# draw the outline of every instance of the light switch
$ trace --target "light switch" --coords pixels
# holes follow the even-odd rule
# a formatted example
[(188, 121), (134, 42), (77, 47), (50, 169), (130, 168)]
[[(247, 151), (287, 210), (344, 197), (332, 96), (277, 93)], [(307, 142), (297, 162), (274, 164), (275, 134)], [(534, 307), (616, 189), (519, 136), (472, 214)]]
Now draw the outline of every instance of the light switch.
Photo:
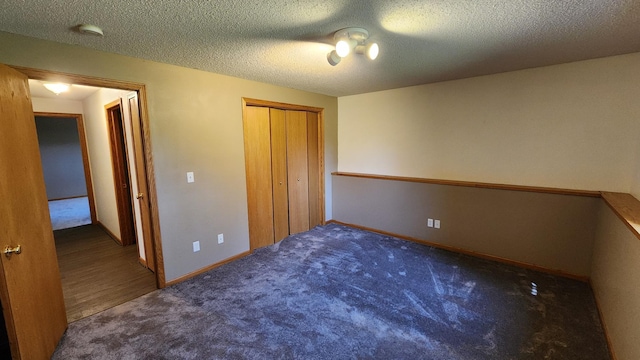
[(427, 221), (427, 226), (429, 227), (433, 227), (434, 225), (433, 219), (429, 218)]
[(193, 241), (193, 252), (197, 252), (200, 251), (200, 245), (199, 241), (195, 241), (194, 243)]
[(440, 221), (441, 220), (435, 220), (434, 223), (434, 227), (438, 229), (439, 229), (441, 224)]
[(189, 183), (193, 183), (195, 181), (194, 176), (194, 172), (187, 172), (187, 182)]

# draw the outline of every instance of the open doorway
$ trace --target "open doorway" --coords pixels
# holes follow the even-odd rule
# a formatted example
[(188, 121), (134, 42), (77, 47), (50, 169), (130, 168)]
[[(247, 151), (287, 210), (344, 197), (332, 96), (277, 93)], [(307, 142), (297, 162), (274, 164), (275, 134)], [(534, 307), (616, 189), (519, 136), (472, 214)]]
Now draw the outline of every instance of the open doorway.
[(40, 153), (49, 205), (49, 209), (53, 230), (58, 230), (96, 223), (95, 205), (84, 128), (84, 122), (81, 114), (66, 114), (35, 112), (35, 119)]
[[(138, 297), (156, 289), (160, 283), (157, 277), (153, 238), (149, 223), (144, 224), (141, 218), (141, 197), (149, 190), (138, 187), (137, 175), (147, 178), (146, 168), (136, 169), (135, 164), (140, 163), (145, 164), (145, 159), (135, 159), (133, 128), (142, 129), (139, 123), (135, 128), (130, 122), (140, 120), (140, 113), (131, 114), (131, 102), (137, 103), (133, 111), (139, 112), (139, 92), (105, 87), (71, 86), (71, 92), (77, 89), (81, 90), (79, 95), (50, 94), (41, 88), (42, 81), (29, 80), (34, 113), (54, 114), (61, 118), (79, 116), (85, 125), (78, 129), (82, 151), (85, 156), (87, 180), (86, 193), (92, 204), (92, 220), (89, 225), (67, 227), (54, 231), (58, 261), (61, 275), (68, 321), (74, 321)], [(63, 165), (62, 173), (70, 175), (72, 158), (55, 160)], [(43, 156), (43, 169), (46, 165), (47, 157)]]

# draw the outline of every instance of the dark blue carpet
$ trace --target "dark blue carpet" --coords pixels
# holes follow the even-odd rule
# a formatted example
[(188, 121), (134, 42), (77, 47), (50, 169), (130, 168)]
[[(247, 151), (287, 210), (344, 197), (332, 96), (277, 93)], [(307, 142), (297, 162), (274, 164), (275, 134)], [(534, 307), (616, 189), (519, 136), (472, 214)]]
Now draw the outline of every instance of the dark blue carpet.
[(290, 237), (273, 246), (257, 250), (251, 255), (169, 288), (151, 293), (133, 301), (71, 324), (53, 358), (58, 359), (422, 359), (610, 359), (591, 290), (587, 284), (440, 250), (368, 232), (333, 224)]
[(58, 200), (53, 200), (48, 202), (51, 221), (53, 230), (65, 229), (84, 225), (91, 224), (90, 210), (88, 197), (77, 197), (79, 198), (74, 198)]

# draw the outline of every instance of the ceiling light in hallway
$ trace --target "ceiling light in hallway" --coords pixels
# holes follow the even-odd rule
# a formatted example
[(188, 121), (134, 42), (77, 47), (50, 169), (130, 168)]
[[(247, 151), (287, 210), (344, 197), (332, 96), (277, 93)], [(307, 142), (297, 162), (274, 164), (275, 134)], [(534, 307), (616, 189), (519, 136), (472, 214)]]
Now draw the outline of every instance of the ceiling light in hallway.
[(69, 91), (70, 87), (70, 85), (69, 84), (61, 83), (43, 83), (43, 86), (48, 90), (52, 92), (57, 95), (61, 93)]

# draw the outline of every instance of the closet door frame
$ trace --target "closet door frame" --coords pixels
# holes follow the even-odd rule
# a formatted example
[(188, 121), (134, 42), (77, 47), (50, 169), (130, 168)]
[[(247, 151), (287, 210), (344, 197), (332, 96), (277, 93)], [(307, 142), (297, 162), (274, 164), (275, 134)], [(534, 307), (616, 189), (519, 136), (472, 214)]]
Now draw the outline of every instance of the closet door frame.
[[(242, 104), (243, 124), (246, 117), (246, 107), (253, 106), (273, 108), (283, 110), (305, 111), (317, 114), (318, 118), (317, 138), (318, 150), (318, 157), (317, 161), (318, 169), (318, 195), (317, 201), (320, 213), (321, 225), (326, 225), (325, 212), (325, 179), (324, 174), (325, 170), (324, 161), (324, 108), (315, 107), (262, 100), (249, 98), (242, 98)], [(250, 250), (252, 251), (257, 247), (253, 239), (250, 239)]]

